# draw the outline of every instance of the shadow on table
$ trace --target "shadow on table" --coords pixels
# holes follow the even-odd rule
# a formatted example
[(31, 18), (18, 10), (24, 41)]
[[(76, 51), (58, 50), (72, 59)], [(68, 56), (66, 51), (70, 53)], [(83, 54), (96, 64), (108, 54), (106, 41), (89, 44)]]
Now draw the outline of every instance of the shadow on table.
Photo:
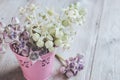
[(65, 77), (67, 76), (62, 75), (64, 74), (58, 73), (53, 75), (52, 74), (52, 79), (50, 80), (67, 80), (69, 79)]
[[(20, 67), (16, 67), (16, 68), (4, 74), (0, 74), (0, 80), (26, 80), (23, 75)], [(68, 78), (67, 78), (62, 74), (58, 72), (60, 71), (55, 71), (57, 72), (53, 74), (52, 73), (51, 78), (47, 79), (50, 80), (68, 80)]]
[(25, 80), (25, 78), (24, 78), (21, 70), (20, 67), (15, 68), (17, 69), (12, 70), (9, 72), (5, 74), (0, 75), (0, 80)]

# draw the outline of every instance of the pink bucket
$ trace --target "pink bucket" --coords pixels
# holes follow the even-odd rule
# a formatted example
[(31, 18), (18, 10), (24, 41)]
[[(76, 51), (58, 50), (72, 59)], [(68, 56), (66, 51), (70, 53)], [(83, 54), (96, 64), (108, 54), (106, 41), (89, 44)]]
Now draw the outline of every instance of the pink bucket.
[(26, 57), (21, 56), (15, 53), (14, 53), (18, 60), (23, 73), (25, 78), (28, 80), (47, 80), (51, 75), (53, 66), (54, 58), (55, 54), (53, 53), (48, 53), (44, 55), (41, 56), (42, 60), (43, 61), (38, 60), (36, 63), (32, 64), (32, 62)]

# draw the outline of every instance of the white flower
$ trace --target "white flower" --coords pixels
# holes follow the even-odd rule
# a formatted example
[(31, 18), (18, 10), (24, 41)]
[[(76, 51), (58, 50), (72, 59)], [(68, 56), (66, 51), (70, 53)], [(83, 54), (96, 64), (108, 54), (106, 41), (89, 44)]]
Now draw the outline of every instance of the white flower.
[(80, 7), (80, 2), (78, 2), (74, 4), (75, 8), (79, 9)]
[(52, 42), (53, 38), (51, 35), (50, 35), (47, 35), (47, 39), (51, 40)]
[(34, 28), (33, 31), (35, 31), (37, 33), (41, 33), (41, 30), (37, 27), (38, 28)]
[(50, 48), (53, 47), (53, 42), (51, 41), (47, 41), (45, 44), (46, 48)]
[(56, 40), (55, 41), (55, 45), (58, 46), (62, 45), (62, 40), (58, 39)]
[(32, 4), (31, 4), (29, 8), (32, 12), (33, 11), (38, 7), (36, 5)]
[(36, 33), (32, 35), (32, 37), (34, 41), (38, 41), (40, 37), (41, 36), (37, 33)]
[(79, 17), (79, 11), (75, 9), (71, 9), (73, 10), (69, 10), (68, 15), (70, 18), (75, 18)]
[[(79, 3), (75, 3), (77, 4), (72, 4), (64, 10), (63, 16), (62, 17), (54, 12), (54, 11), (48, 9), (45, 11), (41, 11), (41, 9), (38, 13), (38, 6), (37, 6), (33, 4), (24, 8), (21, 8), (20, 10), (23, 14), (26, 20), (24, 21), (30, 24), (26, 24), (26, 27), (30, 34), (33, 40), (34, 42), (35, 40), (36, 46), (40, 47), (44, 47), (48, 49), (50, 53), (51, 52), (54, 51), (55, 47), (56, 46), (65, 48), (69, 48), (70, 46), (70, 44), (68, 44), (69, 40), (72, 39), (73, 34), (75, 26), (73, 26), (71, 25), (76, 23), (78, 24), (82, 24), (84, 21), (85, 13), (84, 9), (80, 8), (80, 7)], [(33, 26), (37, 26), (35, 27), (33, 29)], [(33, 31), (34, 33), (34, 34), (32, 33)], [(69, 27), (66, 26), (71, 26)], [(30, 30), (31, 29), (33, 30)]]
[(19, 9), (19, 11), (22, 15), (23, 14), (26, 12), (26, 9), (22, 7)]
[(44, 41), (41, 39), (39, 39), (36, 44), (37, 44), (38, 47), (43, 47), (44, 45)]
[(63, 32), (58, 30), (57, 29), (55, 36), (57, 38), (61, 38), (63, 36)]
[(48, 30), (51, 35), (55, 34), (55, 30), (56, 32), (55, 27), (52, 27), (48, 29)]
[[(64, 10), (65, 15), (63, 17), (64, 19), (62, 20), (68, 20), (66, 19), (70, 20), (71, 23), (83, 24), (81, 23), (84, 22), (84, 18), (86, 13), (85, 10), (86, 9), (80, 8), (80, 4), (78, 3), (74, 3), (76, 4), (71, 4), (69, 7)], [(68, 21), (62, 21), (62, 23), (64, 26), (68, 24)]]
[(52, 52), (56, 49), (54, 47), (50, 47), (49, 49), (48, 47), (49, 52)]
[(62, 25), (65, 26), (65, 27), (70, 25), (70, 20), (67, 19), (62, 21)]
[(27, 17), (26, 15), (26, 20), (33, 22), (32, 21), (34, 22), (35, 17), (32, 15), (28, 15)]
[(46, 32), (47, 31), (47, 27), (46, 26), (42, 26), (41, 29), (42, 32)]
[(51, 17), (53, 15), (53, 11), (52, 10), (48, 10), (47, 12)]

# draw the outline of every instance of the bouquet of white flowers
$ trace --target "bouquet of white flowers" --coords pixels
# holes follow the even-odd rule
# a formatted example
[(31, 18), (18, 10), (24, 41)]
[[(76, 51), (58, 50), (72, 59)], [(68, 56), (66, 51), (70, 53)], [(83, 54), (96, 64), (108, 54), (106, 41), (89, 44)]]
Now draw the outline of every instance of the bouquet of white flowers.
[[(72, 4), (63, 11), (63, 15), (59, 15), (53, 11), (48, 9), (44, 11), (40, 11), (38, 6), (37, 6), (33, 4), (29, 6), (22, 8), (20, 8), (20, 12), (22, 16), (24, 16), (24, 26), (25, 28), (23, 29), (25, 34), (24, 36), (27, 37), (25, 38), (29, 37), (26, 43), (28, 44), (29, 42), (29, 45), (27, 49), (31, 47), (35, 48), (37, 50), (43, 50), (42, 54), (50, 52), (53, 52), (55, 48), (60, 47), (67, 48), (71, 45), (69, 45), (69, 41), (72, 36), (75, 32), (73, 29), (73, 28), (72, 24), (76, 23), (81, 25), (85, 20), (85, 14), (86, 14), (84, 9), (80, 7), (79, 3), (74, 3), (76, 4)], [(29, 55), (30, 57), (29, 50), (27, 55), (26, 53), (27, 57)], [(36, 54), (36, 61), (37, 59), (38, 58)], [(26, 40), (21, 40), (24, 42)]]

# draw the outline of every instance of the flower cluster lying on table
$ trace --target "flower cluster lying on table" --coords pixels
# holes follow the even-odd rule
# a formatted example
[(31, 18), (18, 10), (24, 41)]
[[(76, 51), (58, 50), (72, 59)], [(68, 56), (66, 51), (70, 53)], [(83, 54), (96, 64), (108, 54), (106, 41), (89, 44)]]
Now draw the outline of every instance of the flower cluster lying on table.
[(65, 76), (69, 78), (73, 76), (76, 76), (80, 70), (81, 71), (84, 67), (84, 65), (83, 56), (78, 54), (75, 58), (71, 57), (72, 58), (68, 58), (70, 59), (65, 61), (66, 63), (66, 65), (65, 65), (60, 68), (60, 72), (63, 74), (65, 74)]
[(27, 7), (20, 8), (20, 13), (24, 19), (20, 22), (17, 18), (12, 18), (12, 23), (6, 26), (1, 26), (5, 28), (1, 30), (1, 34), (3, 34), (3, 36), (4, 42), (9, 43), (10, 43), (11, 49), (16, 53), (22, 56), (27, 57), (31, 60), (34, 61), (40, 60), (41, 58), (40, 56), (47, 53), (52, 52), (54, 51), (56, 47), (68, 48), (70, 47), (69, 42), (74, 34), (76, 33), (74, 29), (75, 27), (76, 29), (75, 25), (73, 28), (72, 24), (80, 24), (80, 25), (84, 22), (85, 18), (85, 11), (84, 9), (80, 7), (79, 3), (74, 3), (76, 4), (72, 4), (63, 11), (63, 15), (59, 15), (53, 11), (51, 10), (41, 11), (39, 7), (39, 6), (34, 5), (34, 4), (26, 6)]

